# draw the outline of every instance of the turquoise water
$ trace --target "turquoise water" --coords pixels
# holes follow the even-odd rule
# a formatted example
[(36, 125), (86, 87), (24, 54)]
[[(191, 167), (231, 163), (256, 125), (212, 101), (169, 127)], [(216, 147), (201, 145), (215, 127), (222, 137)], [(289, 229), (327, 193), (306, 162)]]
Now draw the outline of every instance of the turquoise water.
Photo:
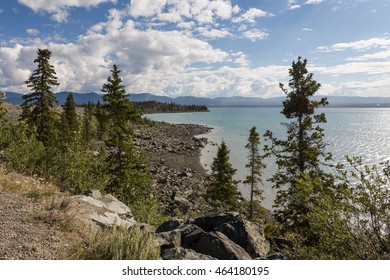
[[(257, 130), (261, 135), (270, 130), (279, 138), (285, 137), (286, 128), (280, 124), (287, 121), (280, 113), (281, 108), (210, 108), (210, 112), (199, 113), (155, 114), (147, 115), (150, 119), (175, 123), (195, 123), (214, 127), (213, 131), (205, 136), (212, 142), (220, 143), (223, 138), (230, 150), (230, 161), (237, 170), (236, 179), (241, 181), (246, 175), (247, 152), (245, 148), (251, 127), (256, 126)], [(323, 126), (325, 130), (325, 140), (328, 150), (332, 152), (336, 162), (342, 162), (345, 155), (357, 155), (362, 156), (367, 164), (379, 163), (390, 159), (390, 109), (338, 108), (328, 108), (323, 110), (326, 114), (328, 122)], [(271, 159), (267, 159), (267, 167), (264, 171), (264, 184), (262, 188), (265, 192), (266, 199), (264, 203), (264, 207), (271, 208), (275, 193), (266, 180), (275, 172), (275, 165)], [(217, 151), (217, 145), (208, 145), (202, 152), (201, 163), (207, 171)], [(245, 196), (249, 193), (246, 186), (241, 185), (240, 190)]]

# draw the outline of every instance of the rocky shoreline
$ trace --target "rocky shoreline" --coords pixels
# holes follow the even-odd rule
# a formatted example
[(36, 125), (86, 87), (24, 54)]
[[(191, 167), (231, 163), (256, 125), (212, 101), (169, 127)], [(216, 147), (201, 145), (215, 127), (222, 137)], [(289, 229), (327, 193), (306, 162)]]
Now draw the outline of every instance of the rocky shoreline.
[[(207, 174), (200, 164), (201, 150), (209, 141), (201, 135), (208, 133), (212, 128), (199, 125), (155, 123), (148, 126), (139, 127), (136, 131), (137, 136), (133, 143), (147, 153), (151, 173), (154, 177), (156, 194), (158, 192), (164, 211), (173, 218), (157, 227), (137, 222), (133, 217), (131, 209), (111, 195), (102, 195), (97, 189), (86, 195), (71, 196), (61, 193), (56, 194), (43, 202), (39, 203), (23, 194), (4, 192), (0, 191), (0, 210), (6, 213), (6, 219), (0, 222), (0, 259), (60, 259), (66, 256), (66, 251), (78, 245), (88, 233), (87, 229), (99, 230), (116, 224), (128, 227), (138, 226), (153, 236), (153, 240), (160, 251), (160, 258), (165, 260), (176, 259), (199, 260), (226, 259), (283, 259), (282, 255), (270, 255), (270, 242), (265, 238), (263, 228), (240, 217), (238, 213), (211, 213), (207, 203), (202, 198), (207, 186)], [(29, 182), (29, 178), (23, 176), (17, 180)], [(26, 234), (23, 228), (28, 228), (31, 234)], [(73, 228), (87, 230), (83, 233)], [(20, 205), (21, 198), (26, 201)], [(7, 181), (10, 175), (4, 175)]]
[(136, 131), (136, 138), (134, 144), (145, 152), (150, 165), (149, 169), (155, 180), (155, 189), (158, 194), (167, 215), (174, 216), (189, 217), (201, 214), (207, 211), (207, 204), (203, 201), (202, 196), (204, 192), (208, 175), (201, 165), (200, 161), (201, 151), (208, 142), (207, 138), (199, 136), (211, 132), (212, 128), (201, 125), (193, 124), (170, 124), (162, 122), (153, 122), (153, 125), (139, 127)]

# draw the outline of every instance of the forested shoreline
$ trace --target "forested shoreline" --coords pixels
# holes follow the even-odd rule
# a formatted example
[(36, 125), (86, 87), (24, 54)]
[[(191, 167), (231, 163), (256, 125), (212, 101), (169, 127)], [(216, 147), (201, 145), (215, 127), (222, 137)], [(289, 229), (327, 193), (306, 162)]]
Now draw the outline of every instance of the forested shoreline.
[[(223, 141), (219, 144), (217, 154), (211, 166), (211, 174), (191, 188), (196, 191), (193, 195), (201, 207), (191, 210), (198, 215), (233, 212), (238, 214), (220, 214), (230, 218), (225, 222), (236, 223), (239, 215), (247, 223), (258, 225), (257, 234), (265, 234), (273, 252), (281, 253), (290, 259), (385, 259), (390, 257), (390, 166), (388, 162), (380, 165), (367, 166), (357, 157), (347, 157), (348, 165), (344, 166), (333, 161), (331, 152), (325, 152), (323, 139), (326, 132), (321, 125), (327, 122), (325, 112), (318, 113), (317, 109), (328, 106), (326, 97), (316, 100), (312, 98), (322, 86), (307, 69), (307, 60), (297, 57), (289, 71), (290, 80), (288, 85), (280, 84), (280, 88), (286, 96), (281, 113), (287, 120), (282, 124), (287, 130), (287, 139), (279, 139), (270, 131), (260, 133), (254, 126), (248, 133), (248, 161), (246, 165), (248, 174), (244, 181), (250, 190), (250, 201), (245, 201), (237, 188), (238, 182), (232, 178), (236, 171), (229, 162), (229, 149)], [(26, 82), (32, 93), (23, 96), (20, 119), (15, 122), (7, 121), (3, 98), (0, 98), (0, 144), (2, 165), (8, 170), (39, 178), (56, 186), (62, 192), (78, 195), (97, 189), (106, 194), (111, 194), (130, 207), (138, 222), (158, 226), (165, 221), (185, 217), (191, 206), (181, 197), (175, 195), (187, 192), (171, 182), (172, 176), (166, 171), (166, 178), (155, 178), (151, 175), (157, 170), (149, 167), (146, 150), (153, 150), (157, 155), (163, 151), (156, 149), (156, 141), (150, 141), (145, 149), (136, 139), (152, 140), (152, 136), (146, 133), (147, 128), (157, 124), (142, 118), (139, 108), (129, 101), (118, 65), (114, 64), (106, 81), (102, 86), (104, 104), (86, 104), (82, 114), (78, 114), (72, 94), (68, 95), (65, 105), (59, 110), (52, 88), (60, 85), (54, 68), (49, 62), (52, 53), (47, 49), (38, 49), (35, 62), (37, 66)], [(277, 193), (272, 214), (262, 207), (262, 192), (257, 188), (261, 183), (265, 157), (276, 158), (277, 170), (270, 180)], [(203, 227), (197, 242), (209, 242), (209, 238), (223, 239), (221, 225), (212, 228), (199, 222)], [(195, 156), (196, 147), (174, 140), (167, 153), (183, 153), (190, 157)], [(192, 171), (185, 170), (173, 174), (174, 178), (192, 178)], [(168, 110), (178, 110), (173, 104), (164, 105), (158, 104)], [(171, 212), (170, 205), (177, 203), (182, 207)], [(167, 137), (169, 131), (158, 128), (162, 137)], [(171, 185), (173, 190), (164, 194), (163, 187)], [(190, 139), (199, 148), (204, 144), (194, 139)], [(197, 243), (190, 248), (201, 250), (202, 246)], [(144, 104), (144, 109), (157, 105), (153, 103)], [(261, 141), (266, 144), (264, 149), (260, 149)], [(115, 228), (110, 234), (118, 234)]]

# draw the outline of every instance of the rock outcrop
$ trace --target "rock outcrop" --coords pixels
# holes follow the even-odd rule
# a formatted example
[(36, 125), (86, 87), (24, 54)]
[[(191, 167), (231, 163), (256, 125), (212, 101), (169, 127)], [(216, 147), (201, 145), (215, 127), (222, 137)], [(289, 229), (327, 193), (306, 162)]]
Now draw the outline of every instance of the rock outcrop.
[(86, 216), (83, 218), (87, 220), (90, 219), (92, 226), (99, 227), (110, 227), (114, 225), (123, 226), (127, 228), (134, 226), (137, 224), (133, 216), (130, 208), (126, 205), (113, 196), (109, 194), (103, 195), (97, 190), (93, 190), (87, 195), (82, 195), (74, 196), (74, 199), (79, 201), (81, 203), (85, 203), (89, 205), (89, 208), (84, 206), (84, 209), (89, 209), (80, 214)]
[(258, 225), (245, 220), (240, 220), (236, 221), (230, 221), (223, 224), (218, 227), (217, 230), (225, 235), (246, 250), (251, 257), (255, 258), (267, 255), (270, 250), (270, 243), (264, 238), (264, 234), (263, 229), (258, 226)]
[(266, 259), (270, 249), (269, 242), (265, 239), (263, 229), (258, 225), (245, 220), (240, 219), (238, 213), (232, 212), (207, 215), (184, 222), (180, 220), (176, 219), (166, 222), (157, 228), (156, 233), (157, 242), (161, 249), (161, 257), (164, 259), (184, 259), (187, 257), (193, 259), (204, 259), (204, 256), (208, 256), (208, 258), (224, 260), (242, 260), (259, 258)]

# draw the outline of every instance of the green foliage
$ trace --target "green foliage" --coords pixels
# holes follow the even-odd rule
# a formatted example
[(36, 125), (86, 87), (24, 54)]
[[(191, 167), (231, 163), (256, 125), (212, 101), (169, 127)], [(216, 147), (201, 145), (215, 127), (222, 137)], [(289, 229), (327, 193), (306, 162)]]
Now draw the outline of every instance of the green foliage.
[(114, 227), (112, 228), (108, 228), (91, 235), (90, 238), (84, 241), (81, 247), (78, 247), (69, 258), (71, 259), (88, 260), (152, 260), (159, 259), (160, 251), (158, 247), (154, 243), (152, 234), (149, 233), (142, 230), (138, 227), (127, 229), (123, 227)]
[(62, 140), (64, 143), (68, 143), (74, 140), (79, 129), (79, 121), (78, 117), (76, 113), (76, 105), (73, 98), (73, 94), (69, 92), (66, 102), (63, 107), (63, 111), (61, 115), (61, 136)]
[(57, 184), (62, 190), (70, 192), (74, 194), (82, 194), (91, 189), (98, 189), (103, 190), (104, 183), (107, 179), (107, 175), (104, 171), (104, 155), (100, 153), (89, 150), (84, 146), (81, 137), (80, 129), (73, 134), (75, 134), (72, 142), (70, 142), (63, 146), (64, 148), (53, 153), (52, 160), (52, 164), (50, 169), (50, 173), (54, 178)]
[(3, 102), (6, 97), (5, 91), (4, 93), (0, 88), (0, 125), (3, 125), (4, 117), (6, 113), (6, 110), (3, 106)]
[(84, 145), (88, 146), (92, 143), (91, 142), (96, 136), (98, 132), (98, 122), (95, 116), (94, 112), (94, 108), (93, 104), (88, 103), (85, 107), (84, 105), (84, 116), (82, 120), (82, 140)]
[(282, 224), (285, 229), (292, 230), (297, 230), (307, 226), (307, 216), (311, 209), (307, 204), (310, 193), (300, 189), (299, 179), (302, 179), (304, 174), (308, 174), (312, 178), (319, 178), (323, 187), (322, 191), (315, 194), (320, 197), (330, 190), (326, 188), (332, 188), (333, 177), (322, 170), (320, 160), (327, 161), (331, 159), (331, 155), (324, 153), (323, 130), (319, 125), (326, 122), (325, 114), (315, 114), (315, 110), (320, 107), (328, 104), (326, 98), (323, 98), (319, 101), (309, 99), (316, 93), (320, 86), (313, 78), (313, 74), (309, 73), (306, 68), (307, 60), (303, 60), (299, 57), (297, 62), (293, 62), (289, 74), (291, 78), (289, 82), (289, 86), (290, 90), (284, 88), (284, 84), (280, 84), (281, 89), (286, 93), (286, 99), (283, 103), (283, 109), (281, 113), (288, 119), (292, 119), (290, 123), (282, 124), (287, 127), (287, 140), (278, 139), (269, 131), (264, 135), (273, 142), (271, 147), (266, 147), (266, 151), (272, 152), (276, 156), (277, 171), (271, 179), (274, 188), (278, 190), (274, 205), (275, 207), (275, 218)]
[(107, 116), (107, 113), (103, 106), (102, 106), (99, 101), (96, 105), (95, 118), (96, 116), (97, 126), (97, 135), (98, 139), (102, 140), (106, 138), (105, 137), (109, 129), (110, 121)]
[(35, 138), (35, 136), (28, 133), (26, 125), (23, 123), (19, 123), (16, 125), (10, 126), (5, 139), (5, 147), (3, 153), (4, 161), (7, 167), (18, 172), (31, 175), (35, 174), (40, 175), (44, 173), (44, 165), (46, 152), (43, 143)]
[(113, 65), (112, 76), (107, 79), (107, 83), (103, 85), (102, 91), (106, 93), (103, 98), (106, 103), (105, 107), (107, 111), (109, 119), (113, 125), (105, 142), (108, 155), (106, 162), (109, 178), (105, 188), (107, 192), (112, 193), (126, 204), (131, 204), (138, 200), (144, 201), (149, 197), (152, 188), (151, 186), (152, 180), (150, 175), (148, 174), (146, 162), (141, 154), (137, 151), (132, 142), (133, 133), (129, 126), (131, 121), (140, 118), (134, 110), (119, 76), (120, 72), (117, 65)]
[[(251, 173), (245, 177), (244, 183), (250, 185), (250, 198), (248, 218), (252, 221), (255, 208), (259, 209), (261, 202), (264, 198), (262, 194), (264, 192), (256, 187), (258, 183), (261, 183), (262, 179), (262, 170), (267, 166), (262, 162), (265, 156), (260, 154), (259, 150), (260, 142), (260, 137), (255, 126), (250, 130), (250, 134), (248, 139), (248, 143), (245, 147), (249, 150), (248, 159), (249, 161), (246, 165), (250, 172)], [(254, 200), (256, 197), (256, 201)]]
[(309, 174), (305, 173), (301, 177), (296, 179), (288, 191), (291, 192), (291, 198), (297, 209), (288, 215), (290, 222), (301, 226), (288, 231), (286, 235), (289, 240), (293, 242), (293, 248), (286, 248), (284, 253), (293, 259), (347, 259), (354, 258), (349, 244), (350, 236), (348, 228), (349, 221), (344, 214), (344, 210), (346, 206), (333, 192), (329, 191), (330, 187), (318, 177), (313, 177)]
[(101, 91), (105, 93), (103, 99), (105, 102), (105, 107), (108, 113), (108, 117), (112, 122), (114, 127), (118, 128), (123, 131), (128, 130), (128, 125), (131, 120), (139, 120), (140, 117), (134, 109), (132, 104), (129, 100), (129, 96), (130, 95), (126, 94), (125, 88), (119, 75), (121, 72), (115, 63), (112, 70), (111, 69), (112, 76), (108, 77), (107, 82), (102, 87)]
[(37, 69), (32, 74), (26, 82), (27, 86), (31, 89), (32, 92), (23, 96), (24, 102), (22, 105), (23, 113), (22, 111), (21, 119), (26, 121), (30, 129), (36, 132), (36, 136), (39, 141), (42, 141), (45, 146), (47, 146), (51, 143), (55, 142), (56, 115), (53, 109), (57, 102), (56, 98), (51, 88), (53, 86), (58, 86), (56, 74), (53, 66), (48, 63), (52, 53), (47, 49), (38, 49), (37, 53), (37, 57), (34, 61), (37, 65)]
[(138, 200), (144, 200), (148, 198), (152, 190), (152, 181), (151, 176), (147, 173), (148, 168), (145, 160), (141, 154), (137, 152), (128, 134), (117, 133), (112, 135), (106, 142), (106, 144), (108, 151), (108, 156), (106, 161), (107, 169), (109, 176), (105, 189), (107, 192), (112, 193), (120, 200), (129, 205)]
[(173, 103), (165, 103), (154, 101), (145, 101), (143, 102), (134, 102), (133, 104), (136, 110), (140, 112), (142, 114), (165, 113), (191, 112), (207, 112), (209, 111), (206, 105), (184, 105)]
[(229, 150), (224, 141), (223, 140), (218, 148), (217, 154), (213, 161), (211, 165), (211, 171), (210, 185), (206, 193), (206, 199), (208, 199), (213, 207), (215, 211), (237, 211), (240, 207), (238, 199), (240, 194), (237, 188), (238, 181), (234, 180), (233, 177), (237, 171), (233, 167), (229, 161)]
[(2, 160), (3, 154), (3, 150), (4, 148), (7, 144), (7, 140), (6, 140), (8, 132), (6, 126), (6, 121), (4, 117), (6, 113), (6, 110), (3, 105), (3, 101), (5, 98), (6, 96), (4, 91), (0, 90), (0, 163)]
[(388, 259), (390, 255), (390, 163), (385, 161), (381, 166), (373, 165), (364, 165), (360, 157), (346, 157), (350, 166), (340, 172), (344, 175), (345, 184), (350, 186), (350, 194), (348, 197), (348, 206), (344, 212), (345, 217), (348, 221), (348, 227), (351, 237), (349, 244), (356, 258), (361, 259)]
[(163, 213), (160, 203), (158, 199), (154, 197), (152, 197), (142, 201), (137, 201), (129, 206), (131, 207), (132, 213), (137, 221), (141, 223), (146, 223), (155, 226), (160, 225), (171, 218)]

